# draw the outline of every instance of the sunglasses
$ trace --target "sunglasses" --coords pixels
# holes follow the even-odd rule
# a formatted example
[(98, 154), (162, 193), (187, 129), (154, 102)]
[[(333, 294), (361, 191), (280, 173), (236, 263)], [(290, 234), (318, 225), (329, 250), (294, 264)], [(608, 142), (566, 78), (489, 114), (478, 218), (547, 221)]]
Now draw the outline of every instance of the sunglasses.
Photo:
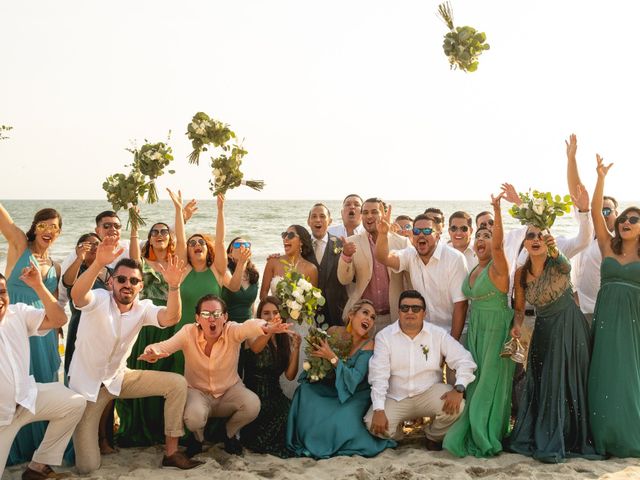
[(151, 229), (150, 231), (150, 235), (151, 237), (162, 236), (168, 236), (170, 232), (170, 230), (166, 228), (161, 228), (163, 229)]
[(128, 281), (133, 286), (135, 286), (142, 282), (142, 280), (136, 277), (128, 277), (124, 275), (118, 275), (114, 277), (112, 277), (116, 279), (119, 284), (124, 284)]
[(410, 230), (412, 229), (412, 225), (408, 223), (408, 224), (403, 225), (405, 226), (400, 226), (400, 229), (403, 230)]
[(399, 310), (404, 313), (408, 313), (410, 309), (413, 313), (418, 313), (425, 309), (424, 308), (424, 307), (420, 305), (408, 305), (404, 304), (399, 306)]
[(540, 240), (543, 239), (544, 234), (543, 236), (542, 232), (535, 233), (533, 232), (528, 232), (525, 237), (525, 240), (532, 240), (536, 239), (536, 238)]
[(486, 222), (481, 222), (479, 226), (481, 228), (486, 228), (489, 226), (494, 226), (494, 221), (495, 220), (491, 219)]
[(636, 224), (640, 221), (640, 217), (636, 216), (631, 216), (623, 215), (619, 217), (618, 216), (618, 220), (619, 224), (623, 224), (627, 222), (627, 220), (630, 224), (634, 225)]
[(189, 239), (188, 246), (190, 247), (194, 247), (198, 245), (203, 246), (203, 247), (206, 246), (206, 243), (204, 239), (191, 239), (190, 241)]
[(107, 222), (102, 224), (102, 228), (109, 230), (112, 228), (116, 230), (120, 230), (122, 227), (123, 226), (119, 223), (115, 223)]
[(298, 237), (297, 233), (292, 231), (288, 231), (290, 232), (283, 232), (282, 231), (281, 236), (283, 240), (286, 239), (291, 240), (296, 237)]
[(456, 233), (459, 229), (460, 231), (465, 233), (469, 231), (469, 227), (465, 225), (459, 227), (457, 226), (451, 226), (449, 227), (449, 231)]
[(420, 228), (415, 227), (412, 229), (413, 235), (417, 236), (421, 234), (421, 233), (428, 236), (432, 234), (433, 230), (432, 228), (424, 228), (420, 229)]
[(208, 319), (213, 317), (216, 320), (220, 318), (223, 314), (222, 310), (208, 311), (204, 310), (199, 313), (199, 315), (204, 319)]
[(54, 224), (38, 223), (35, 227), (37, 232), (43, 232), (47, 231), (52, 232), (58, 232), (60, 229), (58, 225)]
[(604, 217), (607, 217), (611, 215), (612, 211), (612, 209), (607, 207), (605, 207), (602, 209), (602, 213)]
[(246, 241), (244, 242), (237, 241), (232, 243), (233, 248), (235, 248), (237, 249), (241, 247), (246, 247), (244, 248), (249, 249), (251, 246), (251, 242)]

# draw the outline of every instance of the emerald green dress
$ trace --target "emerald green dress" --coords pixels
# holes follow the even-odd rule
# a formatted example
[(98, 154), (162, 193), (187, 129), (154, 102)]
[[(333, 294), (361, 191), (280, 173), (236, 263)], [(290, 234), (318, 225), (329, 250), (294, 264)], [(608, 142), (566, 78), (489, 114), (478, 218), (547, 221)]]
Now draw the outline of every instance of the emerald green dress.
[(541, 276), (528, 284), (525, 293), (527, 302), (536, 308), (535, 326), (531, 339), (525, 383), (513, 432), (508, 440), (508, 448), (514, 452), (533, 457), (547, 463), (558, 463), (569, 457), (582, 457), (590, 459), (602, 459), (595, 451), (589, 426), (589, 411), (587, 403), (587, 385), (590, 355), (590, 334), (586, 319), (574, 300), (569, 276), (570, 264), (561, 253), (556, 259), (549, 258)]
[(225, 286), (222, 290), (222, 297), (227, 304), (229, 320), (234, 322), (241, 323), (249, 319), (253, 318), (253, 306), (258, 294), (258, 282), (249, 285), (246, 289), (241, 286), (239, 290), (235, 292), (230, 291)]
[(495, 455), (502, 451), (502, 441), (508, 430), (511, 410), (511, 393), (515, 364), (511, 359), (499, 357), (504, 344), (510, 336), (510, 329), (514, 311), (509, 307), (507, 295), (496, 288), (489, 276), (490, 262), (477, 277), (473, 286), (470, 285), (470, 274), (465, 281), (461, 290), (471, 301), (471, 311), (467, 335), (467, 347), (477, 365), (476, 380), (469, 385), (466, 392), (466, 405), (462, 415), (447, 433), (442, 446), (453, 454), (462, 457), (469, 455), (480, 457), (486, 457)]
[[(164, 426), (164, 397), (147, 397), (137, 399), (116, 399), (116, 407), (120, 420), (120, 426), (116, 436), (118, 444), (125, 447), (146, 446), (164, 443), (165, 439)], [(141, 329), (127, 362), (127, 367), (131, 369), (165, 371), (169, 372), (173, 370), (173, 360), (171, 356), (153, 363), (137, 360), (138, 356), (142, 354), (148, 345), (166, 340), (173, 335), (173, 328), (160, 329), (150, 326), (146, 326)], [(140, 299), (150, 299), (156, 306), (166, 306), (168, 293), (168, 285), (161, 274), (156, 271), (142, 258), (142, 275), (144, 287), (140, 294)]]
[(589, 376), (589, 404), (591, 412), (591, 424), (596, 448), (599, 453), (619, 457), (640, 457), (640, 262), (633, 262), (622, 266), (614, 257), (605, 257), (601, 266), (601, 284), (595, 308), (593, 322), (594, 345)]
[(306, 378), (304, 370), (299, 378), (300, 385), (296, 390), (292, 400), (287, 426), (287, 447), (296, 455), (322, 459), (337, 456), (359, 455), (365, 457), (373, 457), (387, 448), (396, 447), (396, 441), (375, 437), (366, 428), (363, 418), (371, 404), (370, 394), (371, 390), (367, 378), (369, 361), (374, 351), (360, 349), (345, 361), (339, 360), (337, 365), (335, 382), (320, 382), (310, 383)]

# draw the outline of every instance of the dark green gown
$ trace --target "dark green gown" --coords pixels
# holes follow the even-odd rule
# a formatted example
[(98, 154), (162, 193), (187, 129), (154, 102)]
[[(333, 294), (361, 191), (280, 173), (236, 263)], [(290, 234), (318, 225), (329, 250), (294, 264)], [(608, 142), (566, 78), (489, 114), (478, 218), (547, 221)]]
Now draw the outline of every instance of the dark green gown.
[(596, 448), (599, 453), (621, 457), (640, 457), (640, 261), (622, 265), (614, 258), (605, 256), (601, 266), (601, 285), (595, 308), (593, 322), (594, 343), (589, 378), (589, 402), (591, 413), (591, 424)]
[(486, 457), (495, 455), (502, 451), (502, 441), (508, 430), (511, 410), (511, 393), (515, 364), (511, 359), (499, 357), (504, 344), (510, 336), (510, 329), (514, 311), (509, 307), (507, 295), (496, 288), (489, 276), (490, 262), (477, 277), (472, 288), (469, 283), (470, 275), (466, 278), (462, 289), (465, 296), (471, 300), (471, 311), (467, 336), (467, 347), (477, 365), (475, 373), (476, 380), (467, 387), (465, 410), (462, 415), (454, 424), (447, 433), (442, 446), (454, 455), (462, 457), (469, 455), (480, 457)]
[(229, 321), (241, 323), (253, 317), (253, 306), (258, 294), (258, 283), (253, 284), (249, 284), (246, 289), (242, 287), (236, 292), (232, 292), (225, 287), (222, 290), (222, 297), (225, 301), (228, 309)]
[(558, 463), (569, 457), (582, 457), (590, 459), (600, 459), (594, 449), (588, 421), (589, 413), (587, 402), (587, 383), (590, 353), (590, 335), (586, 319), (574, 301), (569, 275), (571, 265), (561, 253), (557, 259), (550, 259), (539, 278), (528, 284), (526, 291), (526, 301), (536, 307), (536, 320), (533, 334), (531, 339), (525, 383), (514, 428), (508, 443), (508, 450), (535, 458), (546, 463)]
[(260, 398), (261, 403), (260, 414), (253, 422), (243, 428), (240, 435), (240, 440), (245, 447), (257, 453), (266, 453), (285, 458), (291, 456), (285, 445), (287, 419), (291, 402), (283, 393), (278, 380), (287, 366), (277, 364), (276, 348), (270, 343), (258, 355), (248, 349), (244, 349), (245, 367), (244, 384)]
[(320, 459), (341, 456), (359, 455), (365, 457), (373, 457), (388, 448), (397, 446), (395, 441), (371, 436), (362, 419), (371, 405), (370, 395), (371, 391), (367, 378), (369, 361), (374, 351), (360, 349), (345, 362), (339, 361), (336, 370), (335, 384), (326, 382), (308, 383), (304, 370), (299, 379), (300, 384), (293, 397), (287, 424), (287, 447), (298, 456), (306, 456)]
[[(165, 443), (164, 424), (164, 397), (147, 397), (137, 399), (116, 399), (116, 407), (120, 420), (120, 426), (116, 436), (118, 444), (125, 447), (146, 446)], [(131, 369), (163, 371), (169, 372), (173, 370), (173, 355), (153, 363), (137, 360), (138, 356), (142, 354), (148, 345), (166, 340), (173, 335), (173, 328), (162, 329), (150, 326), (146, 326), (141, 329), (127, 362), (127, 367)], [(142, 262), (144, 287), (140, 294), (140, 299), (150, 299), (156, 306), (166, 306), (168, 291), (168, 286), (161, 274), (156, 272), (143, 258)]]

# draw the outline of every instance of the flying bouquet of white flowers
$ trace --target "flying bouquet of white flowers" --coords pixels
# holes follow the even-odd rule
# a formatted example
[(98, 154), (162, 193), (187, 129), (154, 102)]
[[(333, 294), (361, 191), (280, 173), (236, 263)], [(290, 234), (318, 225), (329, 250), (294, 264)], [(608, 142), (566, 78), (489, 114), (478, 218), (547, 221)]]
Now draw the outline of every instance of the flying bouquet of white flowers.
[(557, 217), (570, 212), (570, 208), (572, 204), (570, 195), (566, 195), (562, 198), (559, 194), (554, 196), (549, 192), (542, 192), (535, 190), (525, 193), (518, 193), (522, 202), (519, 206), (514, 204), (509, 211), (509, 214), (523, 225), (532, 225), (542, 230), (550, 229), (553, 225)]
[(324, 380), (329, 380), (335, 378), (335, 370), (330, 361), (325, 358), (310, 355), (315, 351), (314, 345), (318, 345), (326, 341), (334, 352), (342, 361), (346, 361), (352, 346), (352, 337), (349, 335), (342, 335), (337, 332), (330, 335), (326, 330), (312, 326), (305, 338), (306, 343), (305, 347), (305, 351), (307, 358), (303, 364), (303, 368), (306, 372), (308, 380), (312, 383)]
[(127, 209), (129, 217), (128, 222), (133, 228), (146, 224), (144, 220), (137, 211), (137, 206), (139, 201), (144, 195), (148, 189), (148, 185), (143, 174), (138, 170), (134, 168), (128, 175), (117, 173), (108, 177), (102, 186), (107, 195), (107, 199), (111, 204), (114, 210)]
[(209, 181), (210, 189), (215, 196), (226, 193), (227, 190), (235, 188), (241, 185), (244, 185), (259, 191), (264, 187), (264, 182), (260, 180), (243, 180), (243, 174), (240, 170), (243, 156), (248, 152), (238, 145), (234, 145), (229, 156), (224, 153), (217, 157), (211, 157), (211, 164), (212, 172), (214, 179)]
[(466, 72), (473, 72), (477, 70), (478, 66), (478, 58), (484, 50), (489, 50), (490, 45), (486, 43), (486, 34), (483, 32), (478, 32), (475, 28), (468, 26), (458, 27), (454, 27), (453, 20), (453, 11), (448, 1), (439, 5), (438, 10), (439, 15), (450, 30), (444, 37), (443, 47), (445, 55), (448, 57), (452, 70), (458, 68)]
[[(149, 182), (147, 188), (147, 203), (157, 203), (158, 197), (155, 181), (158, 178), (164, 173), (164, 169), (173, 161), (172, 149), (168, 144), (161, 142), (152, 144), (147, 142), (139, 149), (126, 149), (134, 154), (134, 158), (133, 167), (149, 178)], [(168, 173), (173, 174), (175, 170), (169, 170)]]
[[(325, 305), (325, 300), (320, 289), (312, 285), (306, 277), (294, 269), (290, 264), (283, 262), (286, 266), (285, 274), (283, 278), (276, 286), (276, 296), (281, 300), (281, 304), (279, 308), (281, 316), (284, 320), (292, 320), (300, 324), (305, 322), (312, 326), (316, 321), (315, 317), (318, 307)], [(317, 320), (319, 325), (323, 323), (323, 316), (319, 315)]]
[(213, 119), (203, 112), (198, 112), (193, 116), (192, 121), (187, 128), (187, 135), (192, 144), (193, 150), (189, 157), (189, 163), (198, 165), (200, 153), (208, 151), (209, 144), (215, 147), (222, 147), (225, 151), (229, 149), (227, 143), (236, 136), (234, 132), (230, 130), (229, 125)]

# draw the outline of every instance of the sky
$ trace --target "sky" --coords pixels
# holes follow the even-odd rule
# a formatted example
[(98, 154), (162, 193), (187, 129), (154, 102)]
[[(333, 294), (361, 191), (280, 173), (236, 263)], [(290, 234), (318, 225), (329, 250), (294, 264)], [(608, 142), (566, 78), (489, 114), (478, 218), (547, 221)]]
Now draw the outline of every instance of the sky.
[(569, 0), (505, 1), (453, 0), (454, 22), (484, 31), (491, 49), (482, 55), (477, 73), (451, 71), (441, 46), (446, 27), (436, 15), (437, 1), (240, 1), (191, 1), (0, 0), (0, 123), (14, 126), (9, 139), (0, 141), (1, 199), (105, 199), (101, 184), (108, 175), (124, 171), (132, 156), (125, 150), (132, 142), (163, 141), (170, 129), (176, 174), (159, 180), (162, 199), (164, 187), (181, 188), (187, 197), (209, 198), (207, 156), (197, 168), (186, 161), (191, 145), (184, 134), (193, 114), (201, 110), (231, 126), (249, 152), (243, 163), (245, 177), (265, 180), (266, 188), (259, 193), (243, 187), (229, 192), (228, 199), (340, 199), (351, 192), (394, 199), (483, 200), (507, 180), (521, 190), (533, 188), (560, 193), (566, 192), (564, 140), (573, 132), (578, 135), (580, 173), (590, 192), (595, 183), (595, 152), (614, 163), (605, 190), (623, 200), (637, 200), (637, 139), (640, 68), (636, 64), (638, 2)]

